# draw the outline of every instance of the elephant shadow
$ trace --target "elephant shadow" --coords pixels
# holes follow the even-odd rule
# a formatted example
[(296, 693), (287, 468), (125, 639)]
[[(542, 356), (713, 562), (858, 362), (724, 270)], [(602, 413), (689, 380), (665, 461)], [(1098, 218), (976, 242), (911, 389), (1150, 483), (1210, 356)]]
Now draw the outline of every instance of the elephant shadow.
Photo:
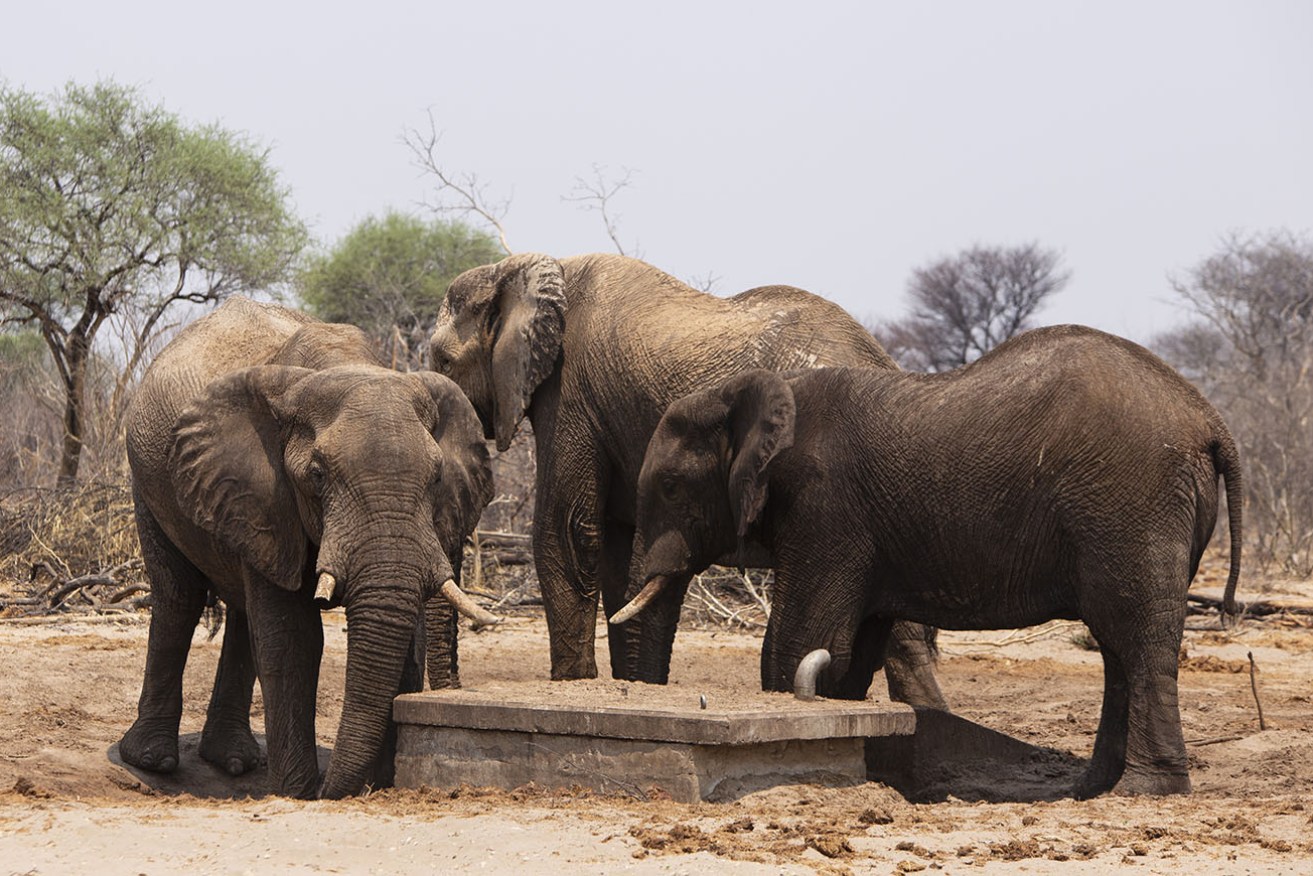
[[(241, 799), (273, 796), (268, 769), (265, 734), (254, 734), (261, 751), (260, 763), (256, 768), (240, 776), (232, 776), (202, 759), (199, 754), (201, 733), (179, 735), (179, 764), (172, 773), (151, 772), (128, 764), (121, 758), (117, 741), (108, 748), (107, 755), (111, 763), (130, 774), (138, 783), (156, 794), (167, 796), (188, 795), (204, 799)], [(316, 752), (320, 774), (326, 771), (332, 749), (317, 745)]]
[(1037, 802), (1071, 798), (1076, 784), (1088, 766), (1089, 760), (1058, 749), (1033, 745), (947, 712), (916, 708), (917, 726), (913, 736), (868, 738), (866, 749), (867, 779), (889, 785), (913, 803), (944, 802), (950, 797), (969, 802)]

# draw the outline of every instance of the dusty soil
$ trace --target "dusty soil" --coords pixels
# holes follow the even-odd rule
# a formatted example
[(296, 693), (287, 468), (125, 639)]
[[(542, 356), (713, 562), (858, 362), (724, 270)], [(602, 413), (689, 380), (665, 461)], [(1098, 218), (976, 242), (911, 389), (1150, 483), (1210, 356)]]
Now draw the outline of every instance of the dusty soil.
[[(943, 688), (959, 715), (1025, 743), (998, 760), (950, 758), (911, 801), (889, 786), (873, 783), (843, 789), (785, 785), (718, 804), (677, 805), (650, 788), (644, 800), (568, 789), (385, 791), (344, 802), (296, 802), (265, 796), (263, 771), (234, 781), (199, 762), (194, 754), (221, 642), (198, 630), (187, 670), (182, 769), (168, 779), (138, 776), (111, 762), (110, 749), (134, 718), (148, 627), (144, 615), (115, 621), (62, 620), (37, 624), (0, 622), (0, 873), (169, 873), (514, 871), (559, 867), (573, 871), (720, 872), (1103, 872), (1122, 865), (1146, 872), (1313, 873), (1313, 630), (1291, 621), (1250, 622), (1234, 632), (1190, 630), (1181, 664), (1182, 715), (1191, 757), (1194, 795), (1163, 799), (1107, 797), (1077, 803), (1066, 795), (1092, 749), (1103, 679), (1097, 654), (1080, 646), (1080, 625), (1060, 624), (1009, 633), (945, 633), (940, 671)], [(539, 680), (547, 675), (546, 631), (540, 616), (527, 612), (492, 630), (462, 634), (463, 673), (467, 688)], [(692, 698), (754, 687), (760, 640), (748, 634), (686, 629), (678, 638), (672, 685)], [(340, 615), (329, 613), (318, 735), (326, 756), (340, 714), (346, 631)], [(1252, 651), (1267, 728), (1260, 732), (1246, 655)], [(1309, 584), (1286, 584), (1285, 589), (1313, 598)], [(601, 696), (617, 683), (592, 682)]]

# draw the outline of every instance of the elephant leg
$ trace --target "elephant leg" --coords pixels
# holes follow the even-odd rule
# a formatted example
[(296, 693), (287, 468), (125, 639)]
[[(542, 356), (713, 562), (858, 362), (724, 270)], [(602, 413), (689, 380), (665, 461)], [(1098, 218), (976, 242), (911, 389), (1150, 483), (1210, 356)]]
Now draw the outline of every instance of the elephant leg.
[(557, 471), (559, 466), (540, 467), (536, 499), (534, 553), (549, 634), (552, 680), (597, 678), (595, 644), (602, 543), (602, 510), (607, 500), (606, 481), (598, 467), (587, 462), (587, 453), (573, 458), (567, 471)]
[(939, 687), (934, 671), (937, 655), (935, 628), (908, 621), (897, 621), (893, 625), (884, 654), (884, 667), (890, 699), (917, 707), (949, 711), (949, 707)]
[(1187, 793), (1191, 790), (1186, 752), (1180, 718), (1177, 681), (1179, 646), (1179, 635), (1177, 643), (1136, 649), (1125, 659), (1129, 695), (1125, 768), (1114, 789), (1115, 793), (1157, 795)]
[(120, 755), (127, 764), (157, 772), (173, 772), (178, 766), (178, 736), (182, 707), (183, 674), (194, 631), (204, 608), (208, 582), (204, 575), (174, 547), (139, 498), (136, 503), (136, 518), (145, 572), (152, 589), (152, 608), (144, 675), (136, 721), (119, 742)]
[[(426, 660), (429, 686), (431, 690), (456, 689), (461, 687), (458, 660), (458, 615), (451, 603), (439, 594), (425, 600), (423, 615)], [(461, 584), (461, 549), (456, 549), (450, 561), (456, 583)]]
[[(608, 618), (625, 605), (630, 576), (634, 534), (634, 528), (608, 517), (604, 525), (598, 572), (598, 585), (601, 597), (603, 613)], [(612, 677), (618, 679), (632, 679), (639, 654), (638, 649), (639, 639), (630, 624), (608, 624), (608, 647)]]
[(246, 773), (259, 764), (260, 750), (250, 727), (249, 715), (256, 673), (246, 613), (229, 608), (226, 616), (222, 649), (199, 751), (201, 758), (234, 776)]
[(854, 636), (847, 672), (836, 682), (832, 696), (837, 699), (862, 700), (866, 698), (876, 671), (880, 669), (885, 659), (896, 622), (891, 619), (873, 616), (862, 621)]
[(1104, 689), (1100, 720), (1096, 736), (1092, 760), (1087, 771), (1078, 784), (1074, 795), (1081, 799), (1093, 797), (1110, 790), (1121, 777), (1125, 762), (1128, 724), (1129, 691), (1125, 670), (1114, 652), (1101, 646), (1104, 670)]
[(276, 794), (310, 799), (316, 795), (320, 780), (316, 753), (315, 722), (317, 683), (323, 647), (323, 630), (319, 612), (306, 592), (290, 592), (251, 577), (245, 588), (257, 669), (265, 705), (265, 728), (271, 786)]
[[(1136, 600), (1113, 607), (1089, 625), (1102, 648), (1112, 652), (1125, 687), (1124, 696), (1116, 683), (1105, 688), (1105, 715), (1101, 718), (1100, 731), (1109, 728), (1102, 746), (1096, 741), (1096, 765), (1103, 767), (1105, 781), (1116, 770), (1103, 764), (1112, 763), (1121, 744), (1120, 700), (1125, 697), (1124, 766), (1113, 788), (1114, 793), (1160, 795), (1190, 792), (1191, 787), (1179, 709), (1177, 672), (1186, 607), (1183, 589), (1179, 596)], [(1164, 580), (1164, 575), (1138, 577), (1142, 581)], [(1174, 579), (1184, 580), (1184, 570)], [(1106, 676), (1110, 664), (1105, 658)]]

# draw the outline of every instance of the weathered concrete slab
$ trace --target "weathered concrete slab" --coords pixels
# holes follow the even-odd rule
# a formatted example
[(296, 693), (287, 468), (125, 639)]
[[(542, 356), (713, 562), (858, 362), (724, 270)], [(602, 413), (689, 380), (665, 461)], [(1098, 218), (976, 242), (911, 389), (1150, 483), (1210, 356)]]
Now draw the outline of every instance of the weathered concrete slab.
[(808, 704), (808, 709), (782, 709), (768, 697), (755, 707), (726, 711), (691, 708), (624, 706), (588, 707), (547, 702), (508, 702), (491, 700), (487, 694), (461, 690), (407, 694), (396, 698), (393, 715), (399, 723), (550, 734), (648, 740), (713, 745), (730, 745), (791, 740), (903, 735), (915, 732), (914, 710), (900, 704), (819, 700)]
[[(783, 695), (737, 696), (726, 708), (701, 710), (696, 703), (672, 702), (675, 692), (635, 685), (632, 704), (603, 706), (551, 701), (550, 693), (569, 689), (550, 685), (540, 690), (506, 691), (443, 691), (404, 695), (396, 700), (393, 712), (399, 724), (395, 780), (400, 787), (449, 787), (464, 783), (512, 788), (531, 782), (550, 787), (578, 785), (603, 790), (644, 794), (657, 787), (677, 800), (730, 799), (753, 790), (787, 782), (859, 783), (866, 780), (866, 738), (910, 735), (916, 729), (913, 709), (899, 704), (835, 701), (800, 702)], [(524, 692), (536, 693), (548, 701), (530, 700)]]

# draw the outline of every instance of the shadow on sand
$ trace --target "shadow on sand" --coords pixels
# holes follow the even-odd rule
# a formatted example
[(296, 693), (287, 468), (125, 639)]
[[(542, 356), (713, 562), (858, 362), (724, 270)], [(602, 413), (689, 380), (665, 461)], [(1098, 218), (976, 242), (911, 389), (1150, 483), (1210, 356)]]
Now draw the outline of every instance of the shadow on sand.
[(1088, 760), (1060, 750), (1035, 746), (950, 713), (918, 708), (916, 732), (913, 736), (872, 738), (867, 741), (866, 756), (868, 779), (890, 785), (910, 801), (922, 803), (941, 802), (951, 797), (971, 802), (1031, 802), (1056, 800), (1073, 796), (1074, 787), (1088, 765)]
[[(111, 745), (107, 752), (108, 759), (129, 774), (142, 786), (155, 793), (167, 796), (187, 795), (207, 799), (232, 799), (261, 798), (271, 796), (266, 758), (265, 738), (263, 734), (254, 734), (261, 749), (261, 764), (252, 771), (235, 777), (201, 759), (199, 755), (201, 733), (192, 733), (179, 736), (179, 765), (173, 773), (159, 773), (143, 770), (125, 763), (120, 757), (118, 742)], [(331, 750), (321, 746), (316, 749), (321, 774), (327, 767)]]

